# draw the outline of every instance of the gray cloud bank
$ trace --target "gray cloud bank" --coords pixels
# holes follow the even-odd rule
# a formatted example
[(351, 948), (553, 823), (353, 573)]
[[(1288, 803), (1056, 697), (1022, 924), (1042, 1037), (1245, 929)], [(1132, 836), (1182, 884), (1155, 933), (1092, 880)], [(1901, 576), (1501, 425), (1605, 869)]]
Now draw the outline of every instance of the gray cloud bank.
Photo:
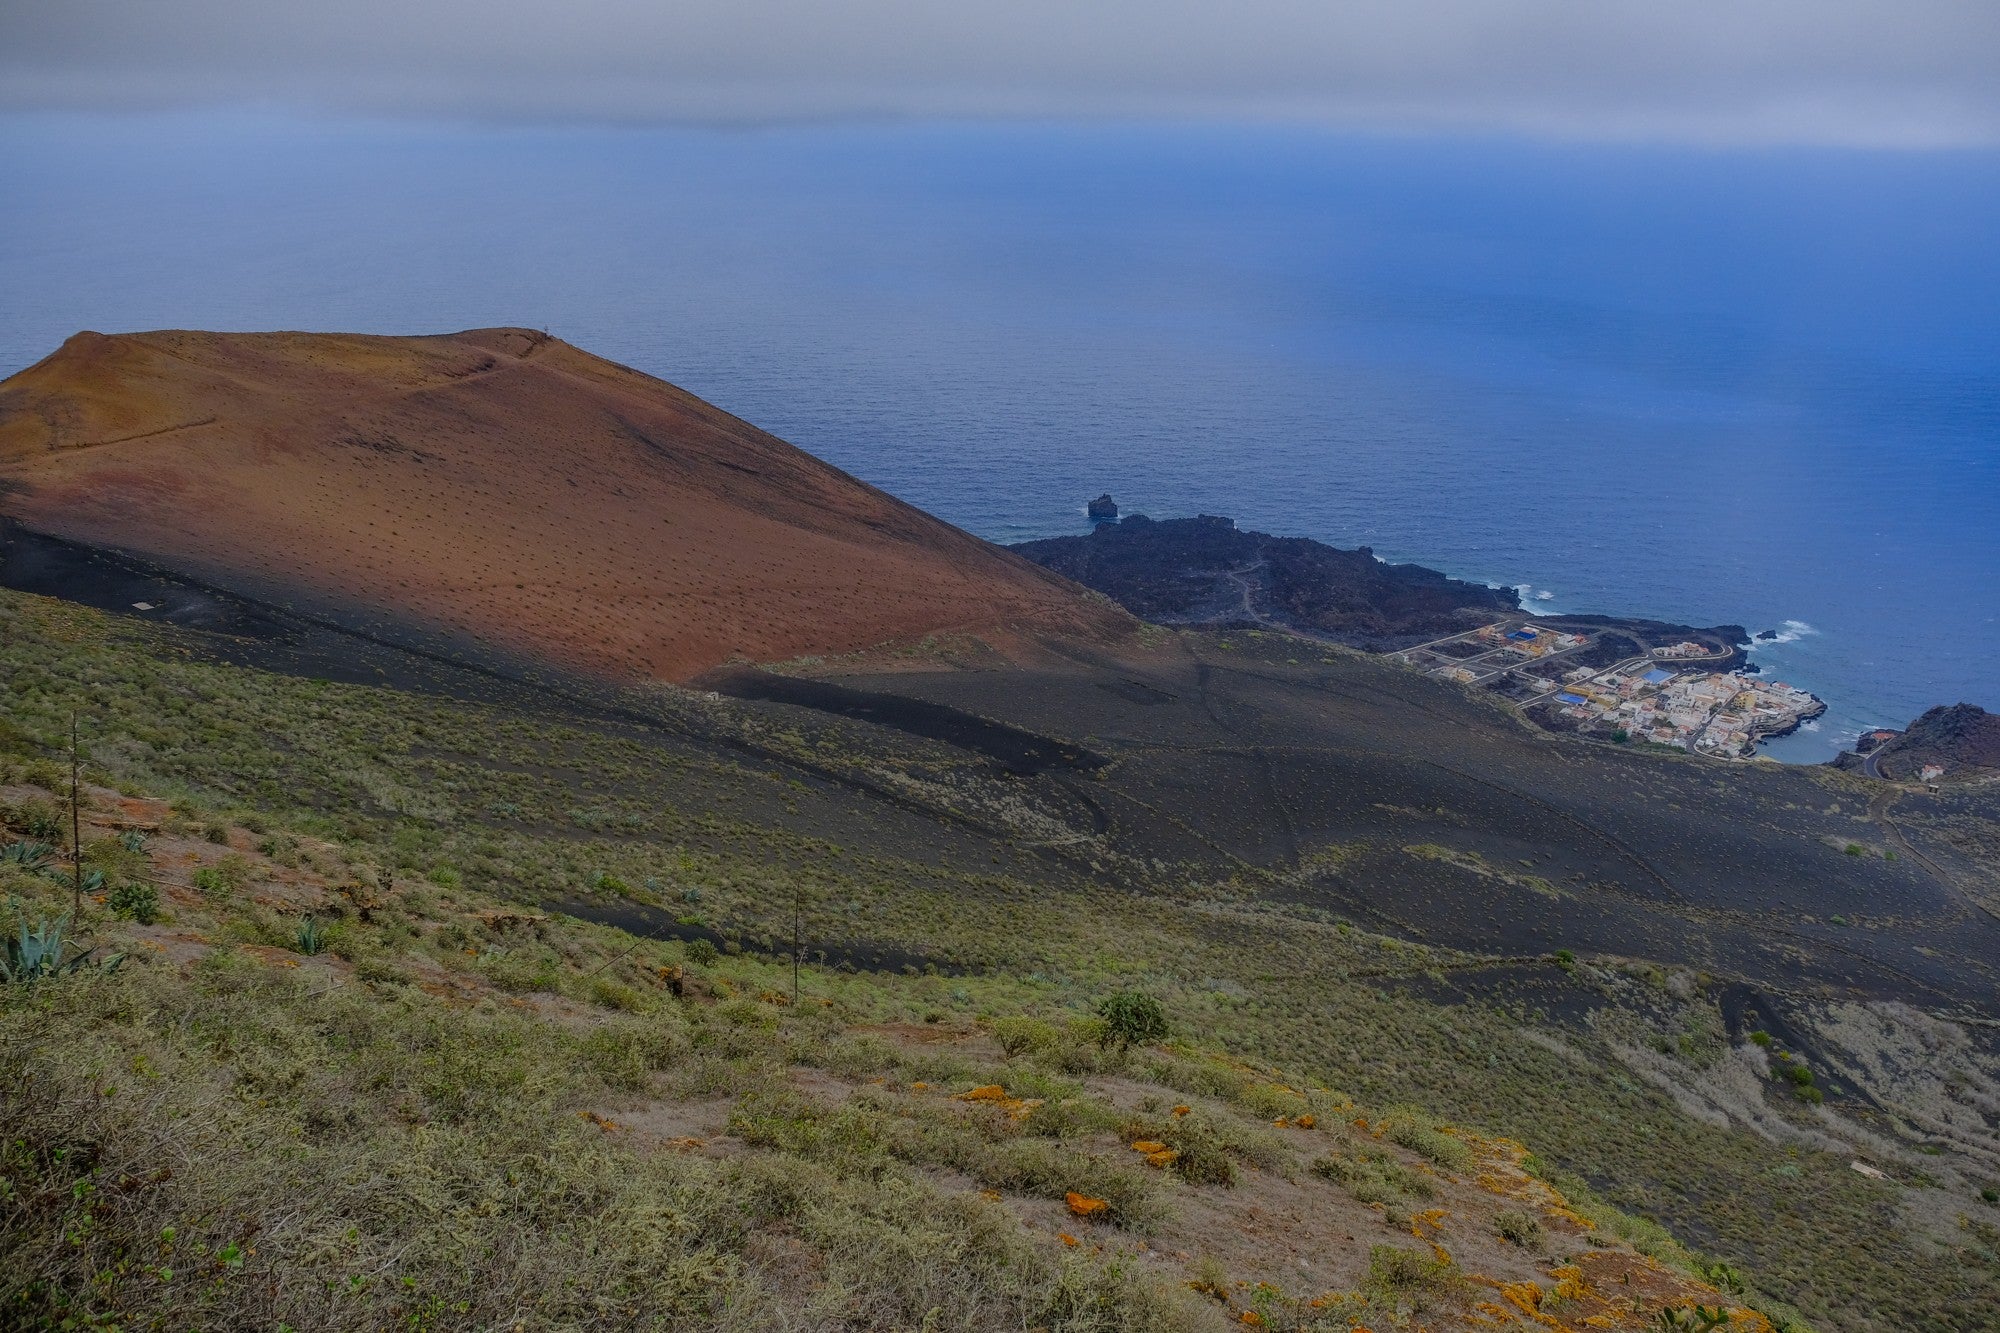
[(2000, 144), (2000, 0), (1067, 0), (237, 0), (0, 0), (0, 108), (118, 110), (248, 103), (342, 112), (556, 119), (756, 121), (840, 117), (1177, 117), (1274, 119), (1393, 131), (1499, 132), (1595, 139), (1916, 147)]

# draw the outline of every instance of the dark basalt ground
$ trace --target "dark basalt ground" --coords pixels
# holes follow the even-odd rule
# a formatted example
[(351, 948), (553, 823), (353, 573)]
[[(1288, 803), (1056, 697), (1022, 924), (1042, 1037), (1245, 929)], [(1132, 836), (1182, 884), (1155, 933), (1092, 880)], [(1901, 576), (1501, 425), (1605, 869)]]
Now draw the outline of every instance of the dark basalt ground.
[[(1280, 627), (1370, 651), (1387, 652), (1477, 627), (1521, 608), (1516, 592), (1456, 579), (1418, 564), (1384, 564), (1367, 546), (1348, 551), (1315, 541), (1237, 529), (1231, 519), (1211, 515), (1157, 521), (1136, 513), (1119, 522), (1099, 524), (1090, 534), (1021, 543), (1011, 548), (1030, 559), (1110, 597), (1135, 614), (1158, 623)], [(1652, 648), (1694, 639), (1729, 657), (1705, 665), (1718, 670), (1744, 669), (1750, 637), (1742, 626), (1699, 627), (1643, 619), (1597, 615), (1536, 616), (1536, 623), (1584, 633), (1609, 632), (1585, 654), (1566, 660), (1568, 666), (1606, 666)]]
[(1054, 769), (1085, 772), (1103, 767), (1106, 760), (1077, 746), (983, 718), (967, 711), (896, 694), (856, 690), (824, 681), (749, 670), (715, 673), (698, 682), (735, 698), (789, 704), (865, 721), (879, 726), (938, 741), (987, 757), (1007, 773), (1030, 776)]
[(1519, 606), (1513, 591), (1457, 580), (1422, 566), (1383, 564), (1368, 547), (1346, 551), (1304, 538), (1284, 538), (1237, 529), (1231, 519), (1213, 516), (1155, 521), (1136, 513), (1115, 524), (1101, 524), (1089, 535), (1021, 543), (1012, 549), (1040, 564), (1106, 594), (1136, 614), (1155, 621), (1229, 623), (1264, 619), (1376, 650), (1473, 627)]
[[(1206, 865), (1218, 879), (1247, 865), (1272, 873), (1264, 892), (1271, 901), (1330, 911), (1369, 927), (1462, 949), (1506, 955), (1569, 950), (1641, 957), (1693, 967), (1756, 986), (1988, 1011), (2000, 972), (2000, 926), (1962, 886), (1910, 857), (1847, 854), (1852, 842), (1883, 843), (1868, 789), (1804, 768), (1720, 767), (1693, 757), (1634, 753), (1539, 735), (1460, 691), (1391, 665), (1344, 657), (1301, 667), (1197, 643), (1189, 658), (1163, 664), (1145, 680), (1172, 703), (1130, 705), (1094, 687), (1094, 671), (878, 677), (869, 686), (966, 708), (1045, 734), (1071, 737), (1113, 760), (1097, 793), (1110, 821), (1105, 839), (1136, 854)], [(1993, 809), (1960, 815), (1961, 829), (1989, 827)]]

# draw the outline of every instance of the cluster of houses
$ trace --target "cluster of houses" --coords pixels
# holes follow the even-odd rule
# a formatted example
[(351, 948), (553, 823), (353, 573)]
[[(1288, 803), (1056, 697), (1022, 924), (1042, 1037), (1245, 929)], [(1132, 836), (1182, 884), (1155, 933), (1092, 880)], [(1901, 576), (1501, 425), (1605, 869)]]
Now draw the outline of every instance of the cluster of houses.
[(1824, 703), (1809, 693), (1786, 684), (1734, 673), (1681, 674), (1644, 665), (1600, 674), (1577, 670), (1552, 700), (1561, 713), (1589, 730), (1602, 730), (1726, 757), (1748, 757), (1762, 737), (1784, 733), (1824, 710)]
[(1531, 624), (1508, 627), (1505, 621), (1476, 630), (1470, 637), (1510, 651), (1523, 660), (1537, 659), (1552, 653), (1578, 647), (1586, 641), (1586, 636), (1561, 632)]

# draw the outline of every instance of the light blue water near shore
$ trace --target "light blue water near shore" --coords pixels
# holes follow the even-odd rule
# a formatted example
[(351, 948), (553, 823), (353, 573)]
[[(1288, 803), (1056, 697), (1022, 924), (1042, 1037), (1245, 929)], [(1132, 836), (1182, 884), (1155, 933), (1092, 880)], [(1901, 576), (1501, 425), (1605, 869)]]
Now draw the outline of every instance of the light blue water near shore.
[(1965, 699), (2000, 708), (2000, 154), (1729, 152), (1344, 138), (1266, 128), (848, 127), (727, 132), (420, 128), (191, 117), (153, 120), (0, 119), (0, 374), (33, 362), (78, 328), (305, 328), (409, 332), (524, 323), (678, 382), (909, 500), (997, 541), (1083, 530), (1082, 500), (1103, 490), (1154, 516), (1206, 512), (1554, 595), (1546, 605), (1785, 630), (1757, 655), (1768, 671), (1829, 699), (1824, 722), (1771, 748), (1783, 758), (1822, 759), (1866, 725), (1900, 724), (1930, 704)]

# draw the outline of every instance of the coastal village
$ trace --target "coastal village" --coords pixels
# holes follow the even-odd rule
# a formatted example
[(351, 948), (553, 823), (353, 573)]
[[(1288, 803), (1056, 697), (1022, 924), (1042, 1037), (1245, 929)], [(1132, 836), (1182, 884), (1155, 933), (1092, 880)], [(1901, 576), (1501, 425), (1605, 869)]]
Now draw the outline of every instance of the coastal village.
[[(1399, 659), (1439, 677), (1495, 690), (1547, 725), (1621, 741), (1645, 741), (1728, 759), (1752, 758), (1759, 741), (1788, 733), (1825, 710), (1825, 703), (1809, 692), (1738, 670), (1712, 669), (1736, 660), (1730, 645), (1689, 641), (1657, 645), (1607, 663), (1602, 635), (1511, 618), (1395, 654)], [(1631, 648), (1642, 647), (1622, 635), (1618, 641)]]

